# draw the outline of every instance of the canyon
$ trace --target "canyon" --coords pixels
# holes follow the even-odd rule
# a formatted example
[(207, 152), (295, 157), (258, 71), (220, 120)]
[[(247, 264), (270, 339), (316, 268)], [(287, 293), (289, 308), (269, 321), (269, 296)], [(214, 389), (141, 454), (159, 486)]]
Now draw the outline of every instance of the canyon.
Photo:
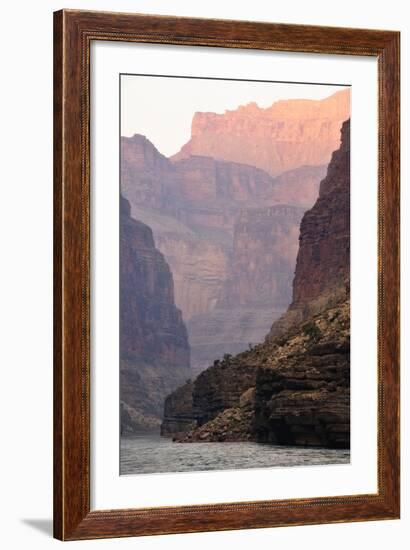
[[(340, 146), (333, 152), (326, 176), (320, 184), (319, 196), (313, 206), (303, 214), (300, 224), (300, 232), (291, 302), (286, 312), (275, 321), (264, 341), (234, 356), (226, 353), (222, 359), (217, 359), (185, 388), (184, 403), (189, 405), (184, 410), (184, 421), (190, 423), (187, 430), (179, 423), (176, 393), (167, 397), (163, 425), (165, 434), (180, 442), (207, 441), (253, 441), (286, 445), (319, 446), (334, 448), (350, 448), (350, 290), (349, 280), (350, 260), (350, 120), (342, 124)], [(228, 286), (227, 295), (238, 296), (238, 287), (234, 280)], [(252, 279), (252, 283), (264, 287), (264, 280)], [(168, 423), (171, 419), (176, 429), (175, 434)]]
[(203, 112), (196, 113), (192, 121), (191, 138), (172, 159), (176, 161), (195, 155), (202, 155), (233, 162), (240, 162), (261, 168), (273, 176), (306, 165), (327, 165), (333, 151), (337, 149), (340, 143), (340, 129), (342, 124), (350, 115), (350, 89), (344, 89), (322, 100), (293, 99), (278, 101), (267, 108), (261, 108), (255, 103), (243, 105), (234, 110), (222, 114)]
[(299, 226), (305, 208), (289, 205), (275, 205), (270, 207), (256, 208), (249, 208), (240, 212), (235, 221), (228, 276), (220, 292), (220, 296), (213, 310), (205, 314), (192, 316), (187, 322), (192, 355), (192, 366), (194, 374), (210, 365), (216, 357), (221, 357), (226, 353), (235, 354), (262, 340), (271, 327), (273, 321), (284, 311), (291, 300), (292, 281), (298, 246)]
[(121, 428), (123, 433), (158, 428), (162, 417), (165, 396), (171, 392), (191, 376), (188, 337), (181, 313), (174, 303), (172, 274), (163, 256), (155, 247), (151, 229), (141, 222), (133, 219), (130, 214), (130, 206), (127, 200), (121, 197), (120, 214), (120, 383), (121, 405)]
[(292, 301), (288, 309), (272, 327), (268, 337), (272, 338), (284, 332), (294, 323), (298, 323), (344, 297), (349, 293), (350, 277), (350, 122), (344, 122), (341, 131), (341, 145), (333, 154), (326, 176), (320, 184), (319, 196), (314, 206), (306, 212), (302, 220), (300, 230), (300, 244), (296, 262)]
[[(240, 163), (224, 161), (202, 156), (193, 156), (172, 162), (158, 152), (153, 144), (143, 136), (135, 135), (121, 140), (121, 189), (125, 197), (129, 200), (133, 217), (148, 225), (152, 229), (156, 246), (164, 255), (173, 275), (176, 305), (180, 308), (188, 330), (191, 349), (191, 362), (194, 375), (210, 365), (216, 354), (237, 353), (264, 338), (274, 319), (281, 315), (290, 301), (294, 265), (297, 251), (300, 219), (304, 211), (313, 204), (317, 196), (320, 182), (326, 171), (326, 166), (301, 166), (274, 178), (262, 169)], [(260, 257), (263, 250), (270, 250), (262, 262)]]

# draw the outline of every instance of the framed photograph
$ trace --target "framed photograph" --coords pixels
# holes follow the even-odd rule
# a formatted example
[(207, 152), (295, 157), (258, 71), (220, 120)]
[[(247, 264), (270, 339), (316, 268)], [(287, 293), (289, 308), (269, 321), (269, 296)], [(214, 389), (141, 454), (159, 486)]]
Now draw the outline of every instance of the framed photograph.
[(389, 519), (399, 516), (399, 32), (67, 10), (54, 13), (54, 537), (67, 540)]

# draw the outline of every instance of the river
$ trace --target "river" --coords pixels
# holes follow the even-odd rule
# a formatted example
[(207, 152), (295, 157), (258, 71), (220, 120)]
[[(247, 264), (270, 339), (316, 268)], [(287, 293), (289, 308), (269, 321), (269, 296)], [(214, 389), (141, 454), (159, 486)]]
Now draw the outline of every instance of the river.
[(249, 442), (223, 442), (177, 443), (168, 438), (163, 438), (156, 434), (145, 434), (121, 438), (120, 471), (122, 475), (196, 471), (244, 469), (270, 467), (285, 467), (336, 464), (345, 464), (350, 462), (350, 451), (307, 447), (297, 447), (279, 446)]

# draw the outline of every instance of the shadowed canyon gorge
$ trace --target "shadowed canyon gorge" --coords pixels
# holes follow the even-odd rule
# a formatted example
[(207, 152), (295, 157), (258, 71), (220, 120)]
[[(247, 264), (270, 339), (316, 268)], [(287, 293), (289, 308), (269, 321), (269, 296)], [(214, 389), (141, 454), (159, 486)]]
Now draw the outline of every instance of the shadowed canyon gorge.
[(343, 123), (341, 145), (333, 154), (326, 176), (321, 184), (319, 196), (314, 206), (305, 213), (300, 224), (300, 241), (293, 284), (292, 301), (288, 309), (273, 325), (265, 341), (233, 357), (227, 354), (199, 375), (193, 382), (167, 397), (165, 404), (165, 414), (161, 429), (163, 434), (182, 442), (209, 441), (253, 441), (286, 445), (321, 446), (335, 448), (350, 448), (350, 291), (349, 280), (350, 258), (350, 121)]
[(349, 418), (349, 170), (350, 150), (349, 119), (349, 90), (343, 90), (321, 101), (305, 100), (278, 101), (265, 110), (252, 103), (222, 114), (196, 113), (193, 119), (191, 138), (178, 154), (166, 159), (145, 136), (121, 137), (121, 241), (120, 245), (121, 323), (121, 422), (122, 434), (161, 428), (161, 434), (182, 441), (249, 441), (348, 448)]
[(120, 355), (121, 417), (122, 432), (158, 428), (162, 414), (164, 400), (171, 387), (176, 388), (190, 376), (189, 351), (188, 337), (181, 313), (174, 304), (172, 275), (163, 256), (155, 247), (151, 229), (144, 224), (131, 218), (129, 202), (121, 196), (120, 216)]

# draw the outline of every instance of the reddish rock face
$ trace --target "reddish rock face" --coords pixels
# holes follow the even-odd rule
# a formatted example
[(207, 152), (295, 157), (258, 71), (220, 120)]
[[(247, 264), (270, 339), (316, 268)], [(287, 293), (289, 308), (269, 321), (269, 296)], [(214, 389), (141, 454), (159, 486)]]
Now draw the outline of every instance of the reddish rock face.
[(320, 166), (304, 166), (285, 172), (274, 178), (275, 184), (275, 199), (280, 203), (302, 206), (306, 209), (312, 207), (318, 197), (320, 182), (326, 176), (327, 164)]
[(350, 122), (345, 122), (342, 128), (342, 140), (340, 148), (333, 153), (326, 177), (321, 183), (318, 199), (313, 207), (304, 214), (300, 229), (300, 244), (293, 285), (293, 302), (297, 303), (307, 301), (317, 297), (326, 289), (349, 277), (350, 263)]
[(273, 197), (275, 187), (272, 178), (264, 171), (255, 167), (237, 162), (230, 162), (218, 161), (213, 158), (204, 156), (192, 156), (177, 162), (173, 165), (178, 173), (178, 187), (181, 197), (188, 201), (227, 199), (240, 202), (248, 201), (253, 202)]
[[(146, 225), (131, 218), (129, 202), (121, 198), (120, 255), (120, 340), (122, 416), (127, 425), (122, 427), (128, 430), (151, 427), (155, 418), (160, 421), (164, 397), (190, 376), (189, 349), (187, 333), (180, 310), (176, 308), (173, 295), (173, 284), (171, 272), (163, 256), (155, 247), (151, 229)], [(133, 425), (132, 418), (138, 419), (138, 425)]]
[[(350, 311), (349, 288), (350, 250), (350, 120), (343, 123), (341, 146), (334, 153), (325, 179), (321, 183), (319, 197), (314, 206), (303, 215), (300, 231), (300, 241), (293, 287), (293, 300), (287, 312), (274, 323), (265, 341), (233, 357), (227, 356), (202, 372), (193, 382), (191, 423), (200, 427), (188, 428), (188, 433), (178, 436), (179, 441), (214, 441), (253, 440), (283, 445), (321, 446), (348, 449), (350, 445)], [(264, 212), (257, 211), (253, 221), (248, 217), (252, 211), (244, 213), (238, 240), (246, 250), (249, 241), (252, 252), (259, 238), (270, 238), (267, 221), (274, 210), (282, 207), (274, 206)], [(248, 271), (255, 274), (238, 293), (234, 284), (231, 299), (243, 296), (255, 285), (249, 296), (256, 295), (258, 288), (264, 288), (265, 280), (258, 280), (258, 254), (246, 254), (250, 258)], [(167, 412), (170, 418), (179, 413), (175, 403)], [(240, 388), (236, 387), (236, 374), (244, 384)], [(246, 273), (247, 269), (244, 263), (239, 270)]]
[(286, 307), (291, 299), (290, 293), (295, 262), (298, 249), (298, 241), (300, 221), (304, 212), (303, 208), (286, 205), (276, 205), (269, 207), (243, 210), (236, 219), (234, 231), (233, 250), (230, 276), (224, 289), (223, 303), (230, 306), (237, 305), (253, 305), (257, 306), (269, 304)]
[(187, 322), (192, 316), (204, 313), (208, 313), (214, 309), (220, 297), (224, 281), (229, 277), (229, 254), (227, 246), (211, 240), (205, 240), (189, 234), (169, 233), (157, 233), (155, 238), (159, 248), (164, 254), (171, 269), (175, 285), (175, 301), (182, 309), (184, 318)]
[[(187, 322), (192, 316), (210, 313), (214, 310), (223, 293), (224, 284), (230, 276), (234, 226), (243, 209), (265, 208), (280, 203), (300, 205), (306, 208), (312, 205), (317, 196), (320, 181), (324, 174), (325, 167), (302, 167), (273, 178), (263, 170), (243, 164), (220, 161), (207, 157), (195, 156), (173, 163), (160, 154), (152, 144), (143, 136), (136, 135), (131, 138), (122, 138), (121, 186), (123, 194), (130, 201), (133, 217), (145, 223), (153, 230), (156, 246), (164, 254), (173, 274), (175, 289), (175, 300)], [(285, 240), (292, 254), (297, 244), (297, 231), (293, 231), (293, 241)], [(289, 296), (293, 266), (288, 265), (286, 296)], [(256, 332), (258, 338), (262, 336), (261, 330), (266, 331), (268, 326), (263, 321)], [(289, 251), (282, 247), (285, 256), (289, 255)], [(269, 319), (268, 312), (261, 317)], [(243, 298), (240, 303), (245, 303), (248, 298)], [(256, 336), (252, 330), (252, 342)], [(280, 257), (274, 260), (280, 264)], [(260, 242), (258, 252), (262, 250)], [(272, 308), (272, 299), (268, 305)], [(249, 307), (246, 314), (249, 319)]]
[(227, 111), (223, 114), (196, 112), (192, 124), (191, 139), (172, 160), (179, 160), (194, 155), (202, 155), (234, 162), (239, 162), (258, 167), (273, 175), (305, 165), (323, 165), (329, 162), (331, 154), (340, 145), (340, 129), (342, 122), (350, 117), (350, 90), (342, 90), (323, 100), (296, 100), (278, 101), (268, 108), (260, 108), (254, 103), (242, 106), (233, 111)]
[(167, 184), (171, 179), (173, 171), (172, 163), (165, 157), (158, 152), (151, 142), (141, 135), (137, 134), (130, 138), (124, 137), (121, 138), (121, 191), (125, 198), (130, 201), (131, 205), (143, 204), (152, 208), (162, 208), (166, 204), (167, 190)]
[(320, 181), (324, 177), (325, 166), (303, 166), (274, 178), (261, 169), (238, 163), (220, 161), (207, 157), (195, 156), (173, 163), (161, 155), (145, 137), (136, 135), (132, 138), (122, 138), (122, 191), (129, 200), (134, 218), (141, 220), (152, 229), (156, 246), (164, 255), (173, 275), (176, 305), (181, 309), (188, 328), (191, 347), (191, 363), (194, 371), (198, 372), (224, 353), (237, 353), (264, 338), (274, 320), (284, 311), (291, 299), (291, 287), (298, 244), (300, 218), (304, 210), (312, 205), (317, 197)]
[(292, 302), (287, 312), (273, 325), (269, 336), (274, 337), (286, 330), (289, 326), (317, 313), (334, 302), (349, 298), (350, 256), (350, 119), (342, 125), (340, 148), (333, 153), (326, 177), (321, 183), (319, 197), (314, 206), (304, 214), (300, 229), (300, 242), (295, 271)]
[(205, 314), (193, 316), (187, 323), (191, 348), (192, 368), (194, 374), (210, 365), (215, 358), (220, 358), (226, 353), (235, 354), (264, 339), (273, 322), (285, 310), (291, 299), (292, 280), (297, 251), (300, 221), (304, 212), (304, 208), (287, 205), (276, 205), (263, 208), (252, 208), (241, 211), (236, 219), (234, 228), (233, 247), (227, 277), (215, 307)]

